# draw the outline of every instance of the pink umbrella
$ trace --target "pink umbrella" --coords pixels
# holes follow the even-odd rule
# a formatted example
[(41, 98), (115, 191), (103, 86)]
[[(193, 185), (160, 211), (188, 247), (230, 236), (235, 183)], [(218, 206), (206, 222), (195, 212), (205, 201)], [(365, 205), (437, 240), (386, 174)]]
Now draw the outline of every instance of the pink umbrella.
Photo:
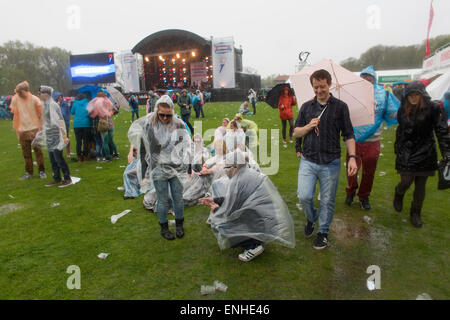
[(373, 124), (374, 122), (375, 101), (374, 96), (374, 88), (372, 84), (350, 71), (335, 63), (327, 59), (325, 59), (320, 62), (309, 67), (304, 68), (299, 72), (290, 76), (290, 81), (295, 92), (299, 108), (306, 102), (315, 97), (313, 89), (310, 82), (310, 75), (320, 69), (325, 69), (332, 75), (332, 82), (330, 90), (333, 96), (343, 101), (348, 105), (353, 127), (364, 125)]

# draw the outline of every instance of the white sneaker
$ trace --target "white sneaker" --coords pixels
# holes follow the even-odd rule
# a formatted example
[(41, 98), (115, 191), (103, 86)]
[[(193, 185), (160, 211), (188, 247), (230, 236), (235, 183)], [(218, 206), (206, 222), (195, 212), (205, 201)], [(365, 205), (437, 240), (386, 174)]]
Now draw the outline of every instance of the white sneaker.
[(47, 174), (46, 176), (45, 172), (41, 171), (40, 174), (39, 173), (41, 179), (46, 179), (47, 178)]
[(244, 262), (248, 262), (252, 260), (262, 253), (264, 250), (263, 246), (261, 245), (260, 245), (253, 249), (247, 250), (244, 251), (244, 252), (238, 256), (239, 260), (243, 261)]

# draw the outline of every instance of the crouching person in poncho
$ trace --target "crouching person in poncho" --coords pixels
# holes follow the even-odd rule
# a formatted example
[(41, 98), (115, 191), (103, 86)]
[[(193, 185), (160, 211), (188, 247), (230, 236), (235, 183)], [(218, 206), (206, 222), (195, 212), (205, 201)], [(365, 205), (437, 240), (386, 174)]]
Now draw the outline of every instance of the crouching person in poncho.
[(161, 236), (168, 240), (174, 240), (175, 236), (169, 230), (167, 221), (169, 189), (172, 197), (176, 224), (176, 236), (181, 239), (184, 235), (183, 222), (184, 205), (183, 200), (183, 186), (180, 179), (181, 175), (186, 173), (190, 158), (191, 142), (189, 135), (182, 121), (174, 117), (174, 110), (173, 103), (169, 96), (164, 95), (155, 103), (155, 111), (136, 121), (132, 124), (128, 132), (128, 136), (131, 143), (138, 151), (138, 158), (137, 171), (141, 192), (148, 192), (154, 189), (158, 200), (156, 206), (156, 210), (161, 228)]
[(225, 171), (230, 180), (227, 187), (226, 196), (218, 198), (203, 198), (199, 200), (204, 204), (211, 207), (211, 227), (218, 240), (219, 246), (222, 250), (228, 248), (243, 247), (245, 251), (237, 257), (242, 261), (249, 262), (264, 251), (263, 244), (274, 241), (291, 248), (295, 247), (294, 225), (287, 206), (281, 197), (276, 188), (267, 176), (248, 167), (248, 160), (243, 152), (237, 150), (226, 155), (225, 164)]

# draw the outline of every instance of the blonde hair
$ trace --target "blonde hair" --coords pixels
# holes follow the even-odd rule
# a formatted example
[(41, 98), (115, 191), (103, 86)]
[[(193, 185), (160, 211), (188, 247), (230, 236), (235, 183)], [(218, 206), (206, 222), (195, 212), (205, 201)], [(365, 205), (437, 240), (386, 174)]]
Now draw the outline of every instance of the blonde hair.
[(24, 81), (18, 84), (17, 85), (15, 89), (15, 93), (17, 93), (21, 98), (25, 98), (27, 96), (23, 93), (26, 92), (30, 92), (30, 86), (28, 82), (26, 81)]

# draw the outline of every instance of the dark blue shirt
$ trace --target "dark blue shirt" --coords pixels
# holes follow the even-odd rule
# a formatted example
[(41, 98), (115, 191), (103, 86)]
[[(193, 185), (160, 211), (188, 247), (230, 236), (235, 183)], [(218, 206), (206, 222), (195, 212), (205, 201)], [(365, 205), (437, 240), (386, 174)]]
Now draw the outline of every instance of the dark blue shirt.
[(317, 97), (304, 103), (301, 108), (296, 122), (295, 127), (303, 127), (310, 123), (313, 118), (317, 118), (326, 106), (327, 106), (321, 117), (318, 127), (320, 131), (318, 136), (315, 129), (311, 130), (308, 134), (303, 137), (303, 143), (302, 154), (308, 161), (323, 165), (331, 162), (341, 157), (341, 151), (339, 137), (341, 134), (344, 141), (354, 138), (353, 127), (350, 119), (349, 110), (347, 104), (331, 95), (326, 105), (323, 106), (318, 103)]

